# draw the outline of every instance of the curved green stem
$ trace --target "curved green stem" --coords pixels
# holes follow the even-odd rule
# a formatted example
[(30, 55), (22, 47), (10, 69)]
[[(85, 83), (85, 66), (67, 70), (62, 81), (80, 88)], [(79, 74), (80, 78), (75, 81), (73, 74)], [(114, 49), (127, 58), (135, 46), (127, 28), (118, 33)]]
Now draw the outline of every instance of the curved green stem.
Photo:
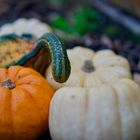
[(36, 44), (36, 48), (37, 48), (41, 46), (47, 48), (48, 48), (49, 56), (51, 61), (50, 61), (52, 65), (52, 74), (55, 80), (56, 81), (61, 83), (65, 82), (68, 78), (69, 77), (71, 68), (69, 60), (67, 54), (66, 49), (63, 44), (55, 34), (51, 33), (47, 33), (45, 34), (38, 40)]
[[(35, 48), (30, 52), (26, 54), (20, 59), (16, 61), (12, 61), (12, 59), (10, 64), (5, 66), (7, 68), (11, 66), (12, 65), (20, 65), (30, 67), (34, 69), (44, 76), (44, 74), (49, 65), (52, 64), (52, 74), (56, 82), (62, 83), (65, 82), (68, 78), (70, 74), (70, 69), (71, 71), (70, 63), (67, 54), (66, 49), (63, 45), (63, 44), (55, 34), (51, 33), (45, 33), (41, 38), (37, 40)], [(19, 38), (18, 36), (11, 34), (10, 35), (1, 37), (0, 39), (0, 43), (8, 41), (13, 41), (13, 40), (17, 41)]]

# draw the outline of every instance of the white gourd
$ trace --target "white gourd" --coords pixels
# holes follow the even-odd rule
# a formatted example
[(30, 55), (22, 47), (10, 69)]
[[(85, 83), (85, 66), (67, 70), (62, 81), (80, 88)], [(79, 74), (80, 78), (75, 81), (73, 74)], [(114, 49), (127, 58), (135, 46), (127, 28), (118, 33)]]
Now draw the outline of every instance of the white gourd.
[(0, 29), (0, 35), (5, 35), (9, 34), (14, 33), (20, 36), (20, 35), (25, 34), (31, 34), (35, 36), (37, 38), (41, 37), (44, 34), (48, 32), (52, 32), (52, 31), (51, 27), (47, 24), (42, 22), (39, 20), (34, 18), (28, 19), (23, 18), (19, 18), (19, 19), (12, 23), (10, 23), (3, 25)]
[(53, 86), (58, 89), (53, 97), (50, 105), (49, 122), (49, 127), (51, 136), (53, 140), (140, 140), (140, 86), (132, 80), (130, 71), (129, 64), (126, 59), (120, 56), (114, 54), (112, 51), (108, 50), (100, 51), (96, 53), (86, 48), (77, 47), (73, 49), (68, 51), (69, 58), (71, 62), (72, 71), (70, 77), (67, 82), (62, 85), (54, 82), (49, 73), (47, 73), (47, 79), (49, 79)]

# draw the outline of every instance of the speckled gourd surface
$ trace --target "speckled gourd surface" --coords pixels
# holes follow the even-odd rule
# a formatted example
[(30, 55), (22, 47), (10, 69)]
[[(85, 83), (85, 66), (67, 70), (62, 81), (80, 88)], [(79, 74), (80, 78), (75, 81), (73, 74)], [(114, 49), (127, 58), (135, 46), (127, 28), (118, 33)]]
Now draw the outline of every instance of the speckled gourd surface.
[(12, 35), (6, 35), (1, 37), (0, 40), (0, 67), (4, 67), (9, 65), (13, 63), (18, 61), (19, 60), (26, 54), (30, 52), (34, 48), (34, 44), (33, 40), (25, 39), (26, 38), (21, 38), (13, 34), (14, 35), (10, 34)]

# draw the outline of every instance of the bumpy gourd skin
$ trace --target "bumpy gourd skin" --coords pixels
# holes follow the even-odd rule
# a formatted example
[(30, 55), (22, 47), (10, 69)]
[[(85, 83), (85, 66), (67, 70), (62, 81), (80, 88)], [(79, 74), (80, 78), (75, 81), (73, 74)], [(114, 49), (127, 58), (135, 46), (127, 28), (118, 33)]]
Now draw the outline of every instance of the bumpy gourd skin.
[(32, 51), (34, 46), (33, 44), (33, 40), (29, 40), (24, 38), (20, 38), (17, 36), (13, 34), (11, 34), (9, 35), (0, 37), (0, 67), (9, 67), (9, 66), (14, 64), (15, 62), (19, 60), (26, 54), (27, 54)]

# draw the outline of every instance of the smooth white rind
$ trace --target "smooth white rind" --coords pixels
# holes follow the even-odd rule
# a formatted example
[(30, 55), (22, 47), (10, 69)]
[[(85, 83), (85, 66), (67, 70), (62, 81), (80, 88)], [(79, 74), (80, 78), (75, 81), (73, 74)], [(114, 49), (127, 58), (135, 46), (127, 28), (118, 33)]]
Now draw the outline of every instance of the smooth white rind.
[(57, 90), (51, 102), (50, 108), (49, 119), (49, 127), (52, 139), (55, 140), (136, 140), (140, 139), (140, 117), (139, 119), (140, 113), (140, 87), (136, 83), (131, 80), (127, 79), (122, 79), (117, 81), (115, 85), (110, 86), (105, 84), (99, 87), (93, 86), (92, 88), (74, 87), (65, 87)]

